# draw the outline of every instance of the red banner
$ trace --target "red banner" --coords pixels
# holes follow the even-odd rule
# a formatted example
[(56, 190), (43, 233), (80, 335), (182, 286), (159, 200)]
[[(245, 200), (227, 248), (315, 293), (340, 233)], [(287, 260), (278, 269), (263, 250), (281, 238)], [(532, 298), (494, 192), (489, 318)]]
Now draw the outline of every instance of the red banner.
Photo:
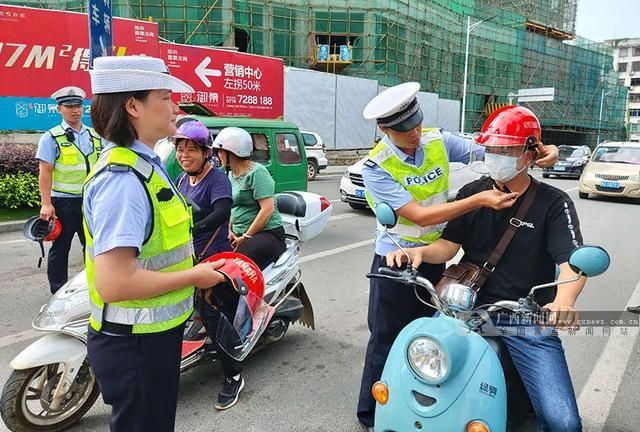
[(174, 96), (177, 102), (198, 102), (219, 116), (248, 116), (256, 118), (276, 118), (283, 115), (284, 95), (284, 68), (283, 61), (279, 59), (225, 50), (160, 42), (160, 51), (172, 74), (180, 78), (195, 88), (195, 93)]
[[(55, 91), (63, 86), (72, 85), (80, 87), (90, 96), (90, 78), (88, 73), (89, 53), (88, 18), (86, 14), (23, 7), (0, 5), (0, 96), (49, 97)], [(157, 23), (118, 18), (113, 18), (113, 41), (114, 55), (128, 55), (141, 54), (159, 57), (158, 28)]]

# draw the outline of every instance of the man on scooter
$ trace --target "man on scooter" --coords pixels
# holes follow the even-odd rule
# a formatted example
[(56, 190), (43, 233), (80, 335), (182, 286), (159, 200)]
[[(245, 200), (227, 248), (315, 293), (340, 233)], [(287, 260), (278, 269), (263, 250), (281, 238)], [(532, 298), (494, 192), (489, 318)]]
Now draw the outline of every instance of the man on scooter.
[[(501, 210), (480, 208), (450, 221), (444, 230), (441, 238), (428, 246), (406, 249), (414, 267), (427, 263), (435, 264), (444, 263), (453, 258), (462, 247), (465, 254), (461, 261), (482, 265), (486, 263), (509, 224), (518, 224), (517, 231), (478, 294), (476, 306), (503, 300), (516, 300), (527, 295), (532, 287), (555, 279), (556, 264), (560, 267), (559, 279), (566, 280), (576, 276), (567, 262), (571, 252), (582, 243), (578, 217), (573, 203), (566, 193), (548, 184), (536, 183), (537, 189), (530, 207), (521, 221), (514, 218), (534, 180), (526, 170), (536, 159), (536, 145), (540, 140), (540, 124), (534, 113), (524, 107), (510, 106), (494, 112), (486, 121), (481, 132), (476, 138), (476, 142), (485, 147), (485, 162), (489, 175), (464, 186), (456, 199), (463, 199), (478, 192), (494, 189), (516, 193), (520, 196), (512, 207)], [(543, 431), (582, 431), (576, 399), (560, 339), (550, 327), (536, 335), (502, 337), (524, 384)], [(535, 301), (550, 311), (548, 324), (557, 328), (574, 327), (579, 317), (574, 305), (585, 283), (584, 276), (575, 282), (559, 285), (556, 289), (538, 290)], [(399, 265), (408, 259), (401, 250), (387, 254), (387, 265)]]
[[(372, 99), (363, 112), (365, 119), (376, 119), (378, 126), (385, 135), (370, 153), (362, 171), (368, 203), (373, 209), (378, 202), (388, 202), (400, 216), (399, 225), (391, 231), (391, 236), (405, 248), (429, 244), (438, 239), (447, 221), (480, 207), (507, 208), (514, 204), (517, 195), (489, 189), (452, 203), (447, 203), (449, 182), (449, 162), (469, 162), (472, 152), (480, 159), (485, 149), (473, 142), (436, 128), (422, 128), (423, 114), (417, 99), (420, 83), (410, 82), (389, 88)], [(435, 310), (425, 308), (417, 302), (412, 290), (400, 283), (388, 280), (370, 279), (368, 314), (368, 324), (371, 335), (368, 343), (361, 383), (357, 415), (363, 427), (368, 430), (373, 429), (376, 403), (371, 393), (371, 387), (380, 377), (391, 346), (402, 328), (417, 318), (432, 315)], [(375, 243), (375, 252), (371, 268), (375, 272), (383, 262), (386, 254), (396, 248), (379, 225)], [(418, 269), (423, 276), (435, 283), (440, 279), (444, 266), (425, 264)], [(543, 146), (540, 142), (539, 148), (543, 157), (537, 164), (552, 166), (557, 160), (557, 147)]]

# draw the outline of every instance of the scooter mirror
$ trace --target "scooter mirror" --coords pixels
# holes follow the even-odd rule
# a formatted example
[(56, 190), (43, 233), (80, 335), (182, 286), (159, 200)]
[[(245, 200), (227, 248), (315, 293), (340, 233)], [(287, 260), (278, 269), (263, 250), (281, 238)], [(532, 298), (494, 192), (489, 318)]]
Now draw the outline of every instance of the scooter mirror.
[(585, 245), (579, 247), (572, 252), (569, 258), (569, 264), (573, 271), (581, 273), (588, 277), (592, 277), (597, 276), (605, 272), (608, 268), (610, 264), (610, 257), (606, 250), (599, 246), (589, 246)]
[(397, 221), (397, 214), (391, 206), (385, 202), (381, 202), (376, 205), (375, 210), (376, 218), (380, 224), (387, 228), (392, 228), (396, 225)]

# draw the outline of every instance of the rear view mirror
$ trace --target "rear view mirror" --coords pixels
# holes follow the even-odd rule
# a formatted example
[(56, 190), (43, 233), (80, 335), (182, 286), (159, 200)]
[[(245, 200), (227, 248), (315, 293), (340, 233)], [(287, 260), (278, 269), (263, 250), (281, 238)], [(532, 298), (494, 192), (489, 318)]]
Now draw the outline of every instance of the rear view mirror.
[(569, 257), (569, 264), (573, 271), (580, 273), (588, 277), (592, 277), (597, 276), (605, 272), (608, 268), (610, 264), (610, 257), (606, 250), (599, 246), (588, 246), (584, 245), (574, 250)]
[(382, 202), (377, 204), (375, 208), (375, 212), (376, 218), (380, 224), (387, 228), (392, 228), (396, 225), (397, 221), (397, 215), (394, 209), (390, 205), (385, 202)]

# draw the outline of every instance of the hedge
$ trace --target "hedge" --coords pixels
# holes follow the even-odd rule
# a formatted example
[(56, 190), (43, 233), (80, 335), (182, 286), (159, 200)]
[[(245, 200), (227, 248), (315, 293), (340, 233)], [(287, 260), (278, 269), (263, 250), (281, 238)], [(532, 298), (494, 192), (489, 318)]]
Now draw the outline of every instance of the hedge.
[(40, 197), (38, 183), (38, 178), (37, 174), (21, 172), (20, 171), (14, 174), (0, 174), (0, 207), (15, 208), (27, 206), (30, 207), (38, 207), (40, 204)]
[(35, 159), (36, 147), (32, 145), (22, 144), (5, 144), (0, 146), (0, 175), (7, 174), (18, 174), (19, 172), (30, 173), (38, 176), (38, 161)]

